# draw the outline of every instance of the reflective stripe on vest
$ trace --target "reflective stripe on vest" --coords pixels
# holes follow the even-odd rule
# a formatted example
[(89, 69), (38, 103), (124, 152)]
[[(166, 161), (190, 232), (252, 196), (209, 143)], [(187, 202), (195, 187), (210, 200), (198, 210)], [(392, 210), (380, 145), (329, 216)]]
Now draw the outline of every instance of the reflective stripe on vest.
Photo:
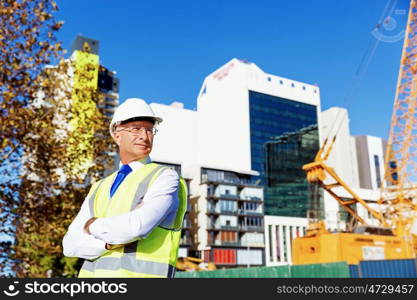
[[(180, 232), (180, 227), (179, 231), (171, 234), (171, 239), (167, 234), (157, 230), (152, 231), (148, 236), (152, 236), (152, 239), (144, 239), (133, 242), (118, 250), (108, 252), (94, 261), (85, 260), (82, 268), (80, 272), (79, 277), (109, 276), (116, 277), (153, 277), (173, 277), (175, 273), (175, 263), (178, 251)], [(166, 166), (152, 164), (152, 166), (146, 166), (152, 170), (146, 170), (143, 172), (149, 172), (140, 182), (135, 190), (131, 190), (128, 197), (132, 197), (134, 191), (133, 201), (129, 205), (130, 211), (137, 207), (142, 201), (149, 187)], [(95, 201), (97, 201), (97, 193), (106, 193), (106, 189), (111, 185), (111, 178), (107, 178), (98, 183), (92, 195), (89, 199), (89, 204), (91, 212), (96, 216), (95, 207)], [(182, 221), (185, 212), (180, 208), (186, 207), (186, 187), (181, 177), (178, 189), (179, 208), (177, 212), (176, 221)], [(163, 255), (169, 255), (161, 258), (152, 254), (147, 247), (155, 242), (159, 243), (163, 242), (160, 247), (168, 247), (168, 253)], [(109, 208), (113, 199), (109, 198), (107, 203), (101, 202), (105, 207)], [(134, 273), (126, 275), (125, 271)], [(137, 172), (135, 176), (141, 176)], [(105, 180), (106, 184), (102, 185)], [(144, 252), (140, 251), (145, 248)]]
[[(104, 257), (93, 262), (86, 260), (83, 265), (83, 269), (88, 271), (93, 272), (97, 269), (117, 271), (121, 268), (132, 272), (139, 273), (143, 273), (172, 278), (175, 273), (175, 267), (169, 264), (147, 261), (141, 260), (137, 260), (135, 251), (134, 252), (126, 253), (120, 258), (110, 257)], [(132, 244), (135, 250), (137, 245), (137, 241)]]
[(98, 182), (97, 189), (96, 187), (92, 195), (89, 199), (89, 205), (91, 216), (92, 218), (94, 215), (94, 199), (96, 198), (97, 192), (104, 181), (105, 180), (102, 180)]

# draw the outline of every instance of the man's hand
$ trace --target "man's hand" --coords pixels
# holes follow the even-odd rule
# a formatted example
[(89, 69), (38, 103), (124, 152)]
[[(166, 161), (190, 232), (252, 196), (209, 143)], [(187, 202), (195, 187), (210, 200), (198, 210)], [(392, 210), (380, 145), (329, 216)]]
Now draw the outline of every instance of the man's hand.
[(92, 218), (91, 218), (85, 223), (84, 227), (84, 231), (89, 234), (91, 234), (89, 230), (89, 226), (98, 218), (94, 217)]
[(105, 245), (105, 249), (110, 250), (111, 250), (123, 247), (134, 243), (135, 242), (129, 242), (131, 243), (121, 244), (110, 244), (106, 243)]
[[(110, 250), (111, 250), (123, 247), (133, 243), (135, 242), (130, 242), (132, 243), (122, 244), (110, 244), (106, 243), (105, 245), (105, 249)], [(89, 230), (89, 226), (98, 218), (92, 217), (94, 218), (90, 218), (85, 224), (84, 227), (84, 231), (89, 234), (91, 234)], [(143, 206), (143, 202), (141, 202), (134, 208), (137, 209)]]
[(144, 202), (143, 201), (139, 203), (135, 208), (136, 209), (137, 209), (143, 206)]

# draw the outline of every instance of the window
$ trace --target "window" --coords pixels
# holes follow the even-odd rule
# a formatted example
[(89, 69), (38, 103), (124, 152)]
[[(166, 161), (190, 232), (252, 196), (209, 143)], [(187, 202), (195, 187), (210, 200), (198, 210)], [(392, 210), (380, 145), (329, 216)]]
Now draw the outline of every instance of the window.
[(273, 250), (272, 242), (272, 225), (268, 225), (268, 229), (269, 235), (268, 233), (269, 239), (269, 249), (270, 261), (273, 261), (273, 254), (272, 248)]
[(222, 242), (236, 242), (237, 240), (237, 234), (236, 232), (222, 231), (220, 235), (220, 238)]
[(302, 88), (305, 92), (306, 88), (304, 85)]
[(248, 217), (247, 219), (246, 217), (246, 222), (247, 226), (256, 227), (262, 227), (263, 225), (262, 226), (263, 222), (262, 224), (262, 218), (252, 217)]
[(283, 80), (281, 80), (279, 81), (281, 85), (283, 84)]
[(255, 210), (255, 207), (253, 207), (257, 204), (250, 202), (249, 203), (245, 203), (245, 210)]
[(279, 225), (275, 226), (276, 234), (276, 253), (277, 261), (280, 262), (281, 260), (281, 256), (280, 241), (279, 226), (277, 226)]
[(293, 83), (291, 83), (291, 87), (295, 87), (295, 84)]
[(381, 186), (381, 181), (380, 168), (379, 157), (378, 155), (374, 155), (374, 160), (376, 175), (376, 183), (378, 188), (382, 187)]
[(391, 168), (390, 172), (392, 172), (391, 179), (392, 179), (394, 184), (397, 184), (398, 178), (398, 173), (396, 172), (397, 168), (397, 164), (396, 161), (390, 161), (389, 164), (390, 170)]
[(286, 234), (287, 230), (287, 226), (283, 226), (282, 229), (283, 227), (283, 253), (284, 261), (287, 262), (288, 262), (287, 247), (287, 238)]
[(237, 203), (236, 201), (220, 200), (220, 208), (222, 212), (235, 212), (237, 207)]
[(207, 191), (207, 195), (209, 196), (213, 196), (214, 194), (214, 186), (210, 185), (209, 184)]
[(267, 79), (270, 83), (271, 81), (271, 77), (267, 77)]

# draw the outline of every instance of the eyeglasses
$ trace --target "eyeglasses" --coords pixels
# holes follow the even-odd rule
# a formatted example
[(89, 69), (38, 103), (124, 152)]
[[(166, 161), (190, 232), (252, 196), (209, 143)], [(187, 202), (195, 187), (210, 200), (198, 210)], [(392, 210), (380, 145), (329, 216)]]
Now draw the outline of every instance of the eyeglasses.
[(140, 132), (145, 131), (147, 135), (157, 135), (155, 134), (159, 131), (155, 128), (151, 128), (136, 126), (133, 126), (129, 127), (118, 127), (120, 128), (116, 131), (127, 131), (135, 135), (139, 134)]

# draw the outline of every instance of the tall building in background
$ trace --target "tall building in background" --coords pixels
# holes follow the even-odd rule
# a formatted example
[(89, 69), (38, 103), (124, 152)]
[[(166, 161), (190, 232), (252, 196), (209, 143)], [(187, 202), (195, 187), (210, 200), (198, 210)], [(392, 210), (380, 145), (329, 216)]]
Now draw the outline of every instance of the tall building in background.
[[(384, 175), (384, 156), (386, 143), (382, 138), (370, 136), (351, 136), (349, 123), (350, 121), (347, 109), (338, 107), (334, 107), (321, 112), (321, 135), (323, 140), (327, 137), (332, 138), (336, 133), (336, 139), (329, 157), (326, 162), (350, 188), (373, 208), (378, 209), (376, 203), (380, 196), (380, 185)], [(341, 208), (336, 200), (329, 193), (324, 193), (324, 203), (325, 219), (327, 227), (331, 230), (344, 230), (350, 221), (349, 215)], [(358, 215), (371, 224), (378, 224), (362, 205), (358, 204), (356, 208)], [(349, 199), (350, 195), (340, 188), (334, 189), (341, 198)]]
[(358, 169), (359, 173), (359, 184), (360, 188), (366, 189), (370, 189), (375, 190), (381, 188), (382, 181), (384, 178), (385, 167), (384, 165), (385, 161), (384, 160), (387, 142), (381, 138), (372, 136), (354, 136), (356, 147), (357, 156), (358, 164), (363, 167)]
[[(200, 160), (215, 160), (211, 163), (247, 170), (245, 174), (251, 174), (251, 179), (259, 183), (264, 189), (264, 233), (266, 245), (264, 264), (291, 264), (291, 240), (295, 237), (304, 235), (307, 223), (306, 215), (309, 207), (309, 189), (305, 174), (301, 169), (303, 164), (312, 161), (319, 147), (318, 116), (320, 109), (320, 92), (317, 86), (312, 85), (266, 73), (253, 63), (238, 59), (234, 59), (205, 78), (198, 99), (198, 113), (202, 112), (201, 121)], [(298, 142), (285, 140), (286, 134), (299, 134), (298, 140), (304, 141), (300, 146)], [(279, 251), (270, 252), (272, 245), (282, 246)], [(300, 151), (287, 151), (292, 147)], [(207, 128), (202, 124), (212, 124)], [(213, 152), (217, 155), (210, 156)]]
[[(69, 156), (67, 170), (80, 181), (84, 180), (90, 167), (96, 159), (92, 143), (95, 137), (92, 131), (83, 132), (80, 128), (85, 126), (82, 120), (83, 116), (88, 116), (95, 113), (97, 108), (109, 122), (112, 117), (119, 98), (119, 81), (114, 71), (110, 71), (100, 64), (98, 52), (99, 41), (77, 35), (69, 58), (63, 60), (57, 65), (50, 65), (45, 67), (51, 78), (57, 82), (57, 86), (53, 93), (58, 106), (53, 121), (56, 127), (56, 139), (65, 139), (70, 133), (76, 143), (68, 143), (65, 155)], [(113, 157), (115, 163), (110, 169), (106, 169), (106, 175), (118, 168), (118, 156), (113, 149), (113, 145), (109, 145), (106, 151), (108, 155)], [(34, 107), (45, 105), (46, 92), (40, 89), (34, 102)], [(89, 89), (101, 92), (102, 99), (88, 100), (92, 95), (83, 93)], [(66, 181), (66, 174), (61, 172), (59, 181)], [(83, 155), (79, 154), (80, 148), (84, 149)], [(109, 137), (110, 133), (104, 133)]]
[[(305, 91), (310, 97), (310, 104), (289, 99), (292, 95), (286, 95), (287, 99), (276, 95), (272, 95), (249, 90), (249, 99), (252, 168), (260, 172), (260, 176), (265, 188), (265, 214), (270, 215), (296, 217), (305, 217), (308, 209), (308, 199), (309, 195), (305, 172), (301, 169), (304, 164), (312, 161), (319, 148), (317, 108), (318, 103), (314, 103), (314, 93), (319, 88), (310, 86), (308, 93), (305, 84), (298, 83), (296, 87), (295, 83), (285, 80), (274, 80), (276, 84), (287, 84)], [(272, 78), (268, 77), (267, 81), (272, 82)]]
[(201, 172), (200, 197), (197, 205), (201, 209), (197, 224), (202, 225), (198, 233), (201, 238), (199, 244), (204, 260), (214, 262), (220, 266), (245, 266), (259, 266), (264, 264), (264, 251), (263, 190), (261, 186), (255, 182), (251, 181), (249, 175), (225, 170), (202, 168)]
[[(99, 65), (97, 87), (103, 94), (105, 100), (103, 104), (99, 104), (98, 106), (101, 111), (105, 116), (109, 123), (113, 116), (115, 110), (119, 103), (119, 92), (120, 80), (116, 76), (116, 72), (110, 70), (104, 66), (100, 63)], [(99, 41), (91, 38), (85, 37), (78, 35), (74, 40), (72, 44), (71, 51), (71, 59), (73, 59), (76, 52), (81, 51), (88, 49), (89, 52), (93, 54), (99, 55)], [(118, 169), (119, 157), (117, 153), (107, 153), (114, 157), (114, 167), (110, 170), (106, 170), (107, 173), (104, 175), (107, 175)]]
[[(252, 62), (234, 59), (205, 78), (197, 100), (197, 111), (186, 110), (181, 103), (175, 102), (171, 105), (151, 104), (155, 112), (165, 118), (154, 141), (155, 146), (151, 156), (154, 161), (181, 164), (183, 176), (190, 179), (191, 225), (193, 229), (191, 237), (193, 248), (198, 251), (204, 259), (225, 267), (265, 265), (266, 261), (264, 251), (265, 239), (269, 239), (264, 214), (273, 214), (267, 221), (283, 226), (282, 239), (285, 249), (290, 252), (292, 238), (305, 232), (308, 197), (308, 186), (301, 168), (304, 162), (312, 160), (318, 148), (318, 112), (320, 108), (319, 88), (315, 86), (265, 73)], [(282, 145), (274, 144), (289, 133), (296, 133), (298, 137), (286, 147), (299, 147), (299, 152), (287, 151)], [(289, 169), (297, 169), (296, 173), (285, 176), (284, 181), (282, 175)]]
[(159, 126), (159, 130), (154, 140), (154, 148), (151, 155), (153, 161), (167, 165), (175, 166), (189, 183), (189, 207), (184, 223), (183, 237), (181, 242), (179, 256), (199, 256), (205, 260), (214, 262), (220, 267), (255, 266), (264, 264), (263, 191), (261, 184), (251, 181), (250, 176), (258, 173), (245, 170), (227, 168), (219, 162), (210, 164), (205, 161), (198, 161), (199, 150), (203, 146), (198, 143), (199, 130), (197, 125), (201, 116), (200, 112), (184, 109), (182, 103), (175, 102), (170, 105), (152, 103), (151, 106), (155, 113), (165, 119)]
[[(319, 148), (318, 125), (318, 113), (320, 109), (320, 95), (318, 87), (297, 81), (269, 74), (263, 71), (252, 62), (234, 59), (207, 77), (204, 82), (198, 100), (198, 111), (205, 112), (206, 119), (204, 123), (209, 122), (210, 115), (216, 115), (216, 120), (222, 120), (213, 125), (212, 129), (203, 129), (204, 140), (200, 144), (207, 143), (200, 154), (217, 153), (223, 149), (215, 144), (210, 144), (209, 141), (217, 139), (229, 149), (237, 149), (222, 154), (222, 163), (230, 166), (243, 168), (259, 173), (252, 178), (261, 182), (265, 189), (265, 214), (269, 215), (295, 217), (306, 217), (308, 205), (308, 187), (304, 173), (301, 169), (303, 163), (310, 162)], [(306, 129), (312, 129), (309, 134), (315, 141), (306, 144), (304, 149), (309, 155), (300, 160), (297, 153), (288, 152), (285, 157), (279, 154), (272, 145), (280, 136)], [(287, 168), (298, 171), (292, 172), (286, 172)]]
[[(152, 109), (164, 119), (154, 140), (154, 147), (151, 156), (154, 161), (170, 165), (178, 169), (189, 184), (189, 205), (180, 256), (197, 255), (222, 267), (233, 267), (292, 264), (291, 244), (293, 239), (306, 234), (309, 219), (306, 214), (315, 211), (314, 218), (323, 218), (330, 230), (343, 230), (350, 218), (330, 195), (314, 190), (307, 184), (305, 172), (301, 169), (304, 164), (312, 162), (324, 139), (336, 131), (338, 136), (327, 162), (354, 191), (372, 206), (376, 205), (380, 190), (363, 186), (367, 181), (358, 175), (365, 168), (373, 168), (382, 172), (382, 151), (374, 137), (358, 138), (350, 136), (348, 112), (341, 108), (331, 108), (321, 113), (320, 106), (320, 92), (319, 87), (266, 73), (253, 63), (237, 59), (233, 59), (205, 78), (197, 99), (197, 110), (188, 110), (179, 102), (174, 102), (170, 105), (151, 103)], [(357, 213), (372, 225), (375, 220), (358, 204)], [(366, 151), (369, 163), (364, 166), (362, 155)], [(378, 187), (378, 175), (369, 175)], [(348, 194), (340, 189), (340, 197), (348, 199)]]
[[(111, 71), (104, 66), (100, 64), (99, 68), (98, 77), (98, 89), (104, 94), (105, 98), (105, 103), (100, 107), (103, 111), (110, 122), (112, 117), (115, 110), (119, 103), (119, 78), (116, 77), (116, 71)], [(99, 41), (94, 39), (89, 38), (78, 35), (73, 42), (71, 50), (71, 57), (76, 50), (82, 51), (86, 46), (90, 52), (94, 54), (99, 55)]]
[[(327, 164), (332, 167), (341, 179), (351, 188), (359, 189), (358, 170), (358, 165), (356, 151), (355, 140), (350, 133), (350, 121), (347, 109), (337, 107), (333, 107), (321, 112), (321, 138), (323, 144), (325, 139), (331, 140), (336, 133), (336, 138), (333, 145), (332, 150), (327, 160)], [(339, 203), (331, 196), (326, 191), (323, 195), (324, 201), (324, 218), (329, 229), (338, 229), (345, 226), (348, 216), (346, 212), (339, 206)]]
[(333, 107), (321, 112), (321, 134), (322, 142), (327, 138), (331, 140), (336, 133), (336, 139), (329, 157), (327, 161), (330, 166), (332, 166), (342, 179), (350, 186), (354, 188), (359, 188), (358, 169), (358, 164), (356, 151), (357, 149), (355, 142), (355, 138), (351, 136), (350, 129), (350, 121), (347, 109), (337, 107)]

